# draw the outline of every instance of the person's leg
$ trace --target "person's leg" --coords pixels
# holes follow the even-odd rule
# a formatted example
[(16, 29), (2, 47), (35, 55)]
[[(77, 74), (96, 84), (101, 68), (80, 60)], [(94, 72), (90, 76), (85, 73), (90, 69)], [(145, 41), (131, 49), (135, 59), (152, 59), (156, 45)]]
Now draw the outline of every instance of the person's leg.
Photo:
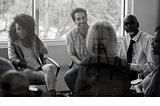
[[(42, 71), (34, 71), (30, 69), (26, 69), (22, 71), (25, 76), (26, 76), (27, 80), (32, 82), (33, 80), (33, 82), (36, 81), (41, 81), (45, 82), (44, 76), (44, 72)], [(43, 91), (40, 93), (38, 92), (42, 90), (38, 89), (38, 91), (29, 91), (29, 94), (30, 92), (33, 97), (36, 96), (45, 96)], [(33, 87), (31, 86), (30, 86), (31, 88)]]
[(29, 81), (40, 80), (45, 82), (44, 76), (44, 72), (42, 71), (34, 71), (30, 69), (26, 69), (22, 71), (24, 72), (23, 73)]
[(145, 91), (149, 84), (151, 80), (152, 76), (152, 71), (149, 75), (144, 78), (142, 82), (142, 87), (143, 85), (144, 91)]
[(131, 81), (137, 79), (138, 77), (139, 72), (131, 70), (130, 73), (131, 71), (131, 78), (130, 76)]
[(149, 77), (151, 78), (148, 80), (151, 80), (147, 83), (148, 85), (144, 91), (145, 96), (153, 97), (157, 96), (155, 97), (160, 97), (160, 83), (159, 85), (160, 77), (160, 70), (159, 69), (154, 72), (155, 73), (151, 72), (149, 75), (151, 75)]
[(53, 93), (49, 96), (54, 96), (56, 92), (55, 89), (55, 77), (53, 65), (49, 64), (46, 64), (42, 66), (42, 70), (44, 71), (34, 71), (29, 69), (25, 69), (23, 72), (25, 76), (26, 76), (28, 80), (41, 80), (45, 82), (46, 82), (48, 92), (49, 91)]
[(79, 68), (78, 66), (74, 66), (74, 67), (67, 71), (64, 76), (64, 80), (70, 90), (73, 92), (73, 91), (76, 81)]
[(47, 96), (52, 96), (50, 97), (56, 96), (55, 83), (55, 76), (54, 69), (53, 65), (49, 64), (46, 64), (42, 66), (42, 69), (45, 74), (44, 73), (45, 82), (46, 80), (47, 90), (48, 88)]
[(48, 91), (51, 90), (55, 89), (55, 75), (53, 65), (49, 64), (46, 64), (42, 66), (42, 69), (44, 73), (44, 76), (46, 83)]
[(142, 88), (143, 90), (142, 83), (138, 83), (140, 84), (135, 85), (133, 89), (134, 91), (135, 89), (136, 93), (143, 93), (143, 92)]

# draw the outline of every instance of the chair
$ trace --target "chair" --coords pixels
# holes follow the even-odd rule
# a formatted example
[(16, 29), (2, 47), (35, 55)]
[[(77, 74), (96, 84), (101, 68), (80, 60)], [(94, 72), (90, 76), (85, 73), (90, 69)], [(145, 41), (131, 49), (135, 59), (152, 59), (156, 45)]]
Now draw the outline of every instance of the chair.
[[(55, 77), (57, 78), (58, 74), (59, 74), (60, 66), (57, 62), (52, 59), (48, 57), (45, 57), (44, 60), (43, 64), (46, 64), (46, 60), (47, 60), (56, 66), (57, 69)], [(56, 80), (57, 82), (57, 79)]]
[(74, 63), (72, 60), (69, 64), (69, 69), (71, 69), (73, 67)]
[[(56, 71), (55, 79), (56, 77), (55, 81), (57, 81), (57, 77), (59, 73), (60, 67), (60, 66), (57, 62), (52, 59), (48, 57), (43, 57), (45, 56), (41, 54), (40, 57), (41, 60), (43, 60), (42, 63), (45, 64), (46, 64), (47, 61), (51, 63), (55, 66), (56, 66), (57, 70)], [(40, 87), (41, 85), (46, 87), (44, 88), (48, 88), (46, 86), (46, 83), (43, 81), (39, 80), (35, 80), (33, 81), (29, 81), (29, 83), (31, 86), (34, 85), (39, 86), (37, 87), (44, 91), (44, 89)], [(45, 90), (46, 92), (46, 89)]]
[[(49, 62), (55, 66), (56, 66), (57, 70), (56, 68), (56, 73), (55, 77), (56, 79), (55, 80), (57, 81), (57, 77), (59, 73), (60, 67), (60, 66), (57, 62), (52, 59), (48, 57), (44, 57), (44, 55), (43, 54), (39, 54), (40, 58), (42, 62), (42, 64), (46, 64), (46, 62)], [(28, 81), (31, 88), (34, 86), (35, 86), (45, 92), (46, 92), (47, 88), (46, 90), (47, 86), (46, 88), (46, 83), (44, 81), (38, 80), (32, 80), (34, 81), (31, 80), (29, 81)], [(17, 67), (13, 65), (17, 70), (19, 69)], [(43, 86), (45, 86), (45, 90), (44, 87)]]

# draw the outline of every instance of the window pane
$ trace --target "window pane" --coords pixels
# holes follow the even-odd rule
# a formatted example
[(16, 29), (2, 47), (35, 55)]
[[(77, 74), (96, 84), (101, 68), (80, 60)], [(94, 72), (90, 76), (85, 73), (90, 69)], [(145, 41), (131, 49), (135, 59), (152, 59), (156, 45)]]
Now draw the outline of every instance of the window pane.
[(117, 36), (121, 36), (121, 20), (122, 0), (40, 0), (39, 3), (39, 10), (40, 8), (39, 15), (39, 34), (40, 38), (45, 39), (58, 39), (65, 38), (65, 34), (71, 29), (75, 26), (70, 16), (70, 11), (71, 13), (72, 8), (78, 7), (82, 7), (86, 9), (88, 14), (88, 22), (90, 26), (94, 21), (104, 19), (108, 20), (114, 27), (117, 34)]
[(32, 13), (32, 0), (0, 0), (0, 24), (1, 22), (0, 27), (0, 41), (4, 41), (8, 40), (8, 34), (7, 29), (10, 24), (13, 20), (13, 17), (17, 15), (17, 14), (24, 13), (31, 15)]

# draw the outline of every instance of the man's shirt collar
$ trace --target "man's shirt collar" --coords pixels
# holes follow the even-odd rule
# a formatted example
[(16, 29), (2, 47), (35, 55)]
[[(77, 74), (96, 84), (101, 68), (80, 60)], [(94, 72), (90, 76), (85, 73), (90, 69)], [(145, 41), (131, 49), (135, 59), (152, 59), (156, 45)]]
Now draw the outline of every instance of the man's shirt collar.
[[(141, 35), (141, 31), (140, 31), (136, 34), (138, 35), (135, 35), (132, 39), (133, 41), (138, 42), (139, 39)], [(130, 39), (131, 39), (131, 38), (130, 37)]]

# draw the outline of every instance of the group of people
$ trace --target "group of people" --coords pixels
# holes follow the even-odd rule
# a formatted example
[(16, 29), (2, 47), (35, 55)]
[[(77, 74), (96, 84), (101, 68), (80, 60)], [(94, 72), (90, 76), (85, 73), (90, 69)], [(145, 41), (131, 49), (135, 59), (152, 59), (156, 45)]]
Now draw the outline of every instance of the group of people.
[[(144, 96), (160, 96), (158, 81), (159, 81), (159, 60), (160, 50), (159, 52), (160, 38), (160, 28), (158, 27), (155, 32), (154, 36), (150, 35), (145, 32), (139, 30), (139, 23), (136, 17), (130, 14), (125, 17), (123, 21), (123, 27), (127, 34), (124, 37), (118, 52), (117, 43), (117, 37), (114, 29), (112, 25), (106, 20), (101, 20), (96, 22), (90, 26), (88, 23), (87, 12), (85, 9), (77, 7), (71, 13), (72, 19), (76, 26), (75, 28), (68, 32), (66, 37), (67, 41), (67, 47), (68, 53), (71, 59), (75, 64), (71, 69), (66, 72), (64, 76), (64, 80), (72, 93), (72, 96), (130, 96), (130, 81), (134, 80), (140, 77), (143, 79), (140, 83), (134, 86), (133, 88), (137, 93), (141, 92), (144, 93)], [(1, 86), (0, 91), (8, 92), (13, 90), (10, 86), (11, 82), (6, 79), (11, 78), (13, 83), (19, 82), (19, 80), (24, 81), (20, 88), (26, 89), (29, 85), (27, 81), (30, 80), (40, 80), (45, 82), (47, 86), (47, 96), (56, 96), (55, 83), (55, 73), (54, 66), (50, 64), (43, 64), (41, 56), (47, 54), (48, 52), (47, 46), (39, 39), (35, 32), (35, 23), (33, 17), (29, 15), (25, 14), (21, 14), (14, 17), (14, 21), (9, 28), (9, 33), (8, 56), (10, 61), (9, 63), (11, 68), (1, 72), (0, 79), (1, 77)], [(22, 92), (23, 96), (27, 93), (26, 92)], [(14, 80), (15, 75), (19, 76)], [(12, 87), (17, 89), (17, 85)], [(18, 96), (18, 94), (13, 94)]]
[[(136, 17), (130, 14), (125, 17), (123, 21), (123, 25), (125, 32), (126, 30), (127, 35), (125, 35), (119, 49), (117, 54), (117, 40), (115, 32), (113, 27), (108, 21), (104, 20), (99, 21), (94, 23), (93, 25), (89, 26), (87, 22), (88, 20), (86, 10), (82, 8), (75, 8), (71, 13), (72, 19), (77, 26), (67, 34), (67, 47), (68, 53), (71, 59), (75, 64), (72, 68), (65, 73), (64, 79), (68, 87), (72, 92), (74, 96), (131, 96), (129, 89), (125, 92), (121, 92), (120, 89), (125, 89), (129, 87), (127, 86), (124, 87), (124, 83), (127, 84), (127, 82), (121, 80), (125, 79), (125, 80), (129, 81), (128, 85), (131, 86), (130, 81), (140, 78), (144, 80), (139, 84), (134, 86), (133, 88), (138, 94), (140, 89), (144, 96), (160, 96), (158, 89), (158, 70), (159, 61), (158, 59), (160, 54), (153, 51), (158, 51), (159, 46), (157, 46), (159, 33), (156, 30), (157, 35), (153, 36), (145, 32), (139, 30), (139, 23)], [(122, 69), (114, 69), (111, 67), (115, 67), (117, 56), (120, 64), (116, 66)], [(115, 74), (117, 70), (122, 70), (118, 72), (123, 75), (126, 71), (125, 76), (119, 74), (119, 80)], [(105, 74), (109, 70), (111, 75), (105, 76), (101, 75), (101, 73)], [(102, 77), (108, 77), (109, 76), (113, 78), (111, 79), (100, 78)], [(105, 86), (112, 86), (112, 90), (108, 89), (110, 88)], [(109, 67), (104, 67), (103, 63)], [(102, 83), (101, 79), (106, 80)], [(122, 86), (118, 85), (120, 82)], [(106, 69), (106, 72), (102, 71)], [(152, 40), (156, 38), (157, 40)], [(143, 87), (145, 89), (142, 91)], [(129, 78), (128, 80), (127, 75)], [(115, 84), (114, 79), (116, 82)], [(118, 88), (118, 90), (115, 89)]]

